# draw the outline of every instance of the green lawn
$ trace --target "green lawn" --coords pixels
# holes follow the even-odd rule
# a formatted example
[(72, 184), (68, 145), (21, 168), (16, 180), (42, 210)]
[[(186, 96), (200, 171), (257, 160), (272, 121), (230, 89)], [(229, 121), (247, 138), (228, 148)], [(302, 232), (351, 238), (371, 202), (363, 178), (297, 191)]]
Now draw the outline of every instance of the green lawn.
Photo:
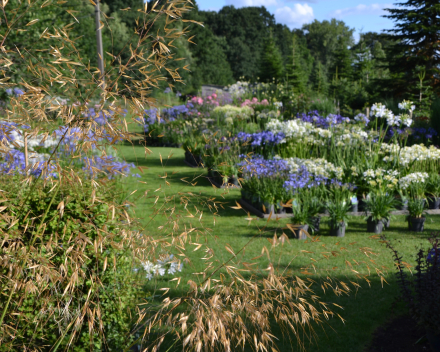
[[(261, 255), (263, 246), (268, 249), (271, 261), (279, 271), (287, 268), (289, 273), (304, 277), (301, 268), (311, 263), (311, 257), (317, 260), (317, 268), (336, 267), (332, 273), (333, 277), (355, 279), (355, 275), (346, 268), (345, 259), (367, 263), (368, 259), (359, 248), (369, 247), (378, 254), (375, 258), (376, 265), (388, 267), (389, 271), (385, 278), (389, 282), (383, 287), (374, 272), (371, 277), (371, 288), (363, 281), (359, 281), (363, 287), (349, 296), (336, 297), (333, 293), (324, 293), (318, 288), (316, 292), (324, 301), (337, 303), (345, 308), (337, 311), (346, 320), (345, 325), (337, 318), (330, 319), (325, 332), (317, 329), (319, 345), (313, 344), (308, 346), (308, 351), (364, 351), (371, 338), (374, 330), (392, 316), (392, 305), (398, 292), (394, 277), (393, 261), (390, 252), (366, 231), (366, 222), (362, 217), (351, 219), (344, 239), (327, 236), (329, 227), (323, 225), (319, 242), (291, 240), (283, 245), (272, 248), (271, 241), (275, 233), (279, 236), (290, 231), (285, 228), (288, 219), (267, 221), (262, 219), (250, 221), (244, 210), (231, 208), (239, 198), (240, 191), (214, 189), (206, 178), (206, 170), (187, 167), (184, 163), (183, 149), (150, 147), (151, 155), (146, 155), (144, 147), (138, 144), (131, 145), (127, 144), (117, 146), (120, 157), (142, 168), (141, 178), (128, 177), (122, 180), (124, 186), (130, 193), (137, 190), (129, 199), (136, 205), (135, 212), (145, 233), (157, 236), (177, 236), (191, 228), (195, 229), (189, 236), (185, 254), (188, 260), (184, 266), (181, 284), (170, 293), (179, 294), (180, 290), (185, 290), (187, 280), (203, 281), (202, 275), (195, 275), (204, 269), (203, 257), (208, 246), (214, 251), (215, 264), (218, 266), (231, 259), (232, 255), (224, 247), (229, 245), (237, 255), (238, 260), (252, 263), (252, 258)], [(409, 232), (403, 216), (396, 216), (392, 221), (390, 229), (386, 231), (388, 238), (393, 240), (396, 246), (407, 261), (412, 263), (418, 246), (427, 244), (426, 240), (431, 232), (439, 228), (440, 216), (429, 216), (423, 235)], [(153, 279), (148, 286), (152, 292), (159, 287), (175, 287), (175, 282), (170, 283), (165, 279)], [(266, 268), (269, 262), (267, 254), (257, 260), (261, 269)], [(336, 249), (341, 255), (325, 259), (322, 252), (329, 252)], [(279, 346), (282, 351), (297, 350), (287, 341)], [(214, 202), (220, 207), (217, 214), (214, 208), (209, 209), (208, 204)], [(364, 264), (355, 269), (365, 274), (367, 270)], [(403, 311), (401, 305), (397, 305), (396, 315)], [(311, 250), (312, 254), (300, 253), (300, 250)], [(188, 203), (186, 211), (182, 204), (182, 200)], [(199, 244), (203, 244), (201, 248), (195, 251)]]

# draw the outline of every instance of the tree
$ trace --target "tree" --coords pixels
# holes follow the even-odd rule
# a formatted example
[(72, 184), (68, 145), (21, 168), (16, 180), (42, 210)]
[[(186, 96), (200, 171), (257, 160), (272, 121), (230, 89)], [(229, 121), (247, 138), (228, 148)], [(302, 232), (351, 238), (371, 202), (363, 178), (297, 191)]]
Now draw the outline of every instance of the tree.
[(301, 59), (298, 45), (296, 36), (294, 34), (292, 42), (291, 55), (290, 55), (286, 65), (286, 79), (289, 87), (292, 87), (295, 93), (304, 93), (308, 79), (308, 76), (306, 76), (306, 73), (301, 64)]
[(313, 90), (318, 93), (323, 95), (327, 95), (328, 94), (329, 84), (327, 78), (327, 73), (322, 63), (318, 60), (315, 60), (311, 76), (311, 82)]
[(271, 81), (274, 79), (277, 81), (282, 77), (284, 68), (280, 51), (279, 51), (271, 34), (265, 41), (264, 49), (261, 55), (260, 70), (259, 76), (261, 81), (266, 82)]
[(439, 76), (440, 54), (439, 50), (440, 38), (440, 3), (436, 0), (408, 0), (402, 3), (397, 3), (398, 8), (385, 9), (391, 14), (383, 16), (392, 20), (396, 23), (394, 28), (387, 31), (395, 42), (391, 52), (393, 58), (391, 69), (395, 75), (392, 78), (396, 92), (405, 92), (410, 84), (416, 85), (418, 80), (417, 75), (418, 68), (422, 68), (426, 73), (425, 83), (433, 87), (439, 86)]
[(245, 7), (238, 9), (233, 6), (225, 6), (219, 12), (209, 11), (203, 13), (205, 17), (204, 23), (209, 27), (216, 36), (225, 38), (227, 44), (225, 53), (236, 80), (242, 77), (255, 80), (259, 76), (260, 68), (259, 61), (263, 50), (266, 38), (272, 33), (273, 40), (281, 53), (283, 63), (287, 61), (287, 58), (290, 53), (291, 32), (285, 25), (277, 24), (274, 17), (264, 6), (260, 7)]
[[(228, 85), (234, 83), (233, 74), (225, 53), (227, 49), (227, 40), (223, 37), (215, 36), (209, 26), (205, 23), (204, 27), (196, 25), (191, 25), (191, 34), (195, 37), (191, 40), (196, 44), (191, 44), (189, 48), (195, 64), (191, 67), (192, 75), (192, 84), (195, 89), (199, 89), (202, 84)], [(195, 4), (194, 8), (187, 18), (200, 22), (205, 22), (204, 12), (198, 10), (198, 6)]]
[(333, 54), (334, 58), (331, 71), (331, 74), (337, 74), (339, 78), (345, 78), (351, 81), (353, 73), (353, 58), (352, 53), (346, 45), (346, 41), (344, 37), (339, 37), (337, 43), (338, 50)]
[(329, 68), (329, 74), (335, 74), (330, 69), (331, 67), (336, 66), (337, 55), (339, 51), (352, 46), (354, 43), (353, 32), (354, 30), (347, 27), (343, 21), (333, 19), (330, 21), (325, 20), (321, 22), (316, 20), (309, 24), (303, 25), (302, 30), (306, 32), (307, 45), (313, 57), (321, 62), (327, 70)]

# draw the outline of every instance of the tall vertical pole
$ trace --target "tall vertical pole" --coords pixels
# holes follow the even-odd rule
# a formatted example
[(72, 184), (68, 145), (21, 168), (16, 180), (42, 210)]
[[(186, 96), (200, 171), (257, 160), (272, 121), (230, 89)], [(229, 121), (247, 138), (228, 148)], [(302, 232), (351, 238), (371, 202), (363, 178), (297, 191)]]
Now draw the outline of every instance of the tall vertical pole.
[(100, 71), (100, 85), (103, 90), (105, 89), (105, 76), (103, 54), (103, 50), (102, 37), (101, 26), (100, 15), (99, 0), (94, 0), (96, 1), (95, 10), (95, 19), (96, 31), (97, 49), (98, 63), (98, 67)]

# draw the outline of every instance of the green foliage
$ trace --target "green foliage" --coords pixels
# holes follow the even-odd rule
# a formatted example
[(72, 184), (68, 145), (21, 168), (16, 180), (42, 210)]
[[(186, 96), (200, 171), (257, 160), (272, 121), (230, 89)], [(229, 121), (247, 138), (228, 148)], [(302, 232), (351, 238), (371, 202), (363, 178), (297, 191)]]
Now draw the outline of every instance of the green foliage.
[(426, 200), (424, 199), (418, 198), (408, 199), (408, 209), (410, 217), (415, 218), (420, 218), (424, 215), (425, 211), (426, 203), (425, 205)]
[(265, 82), (278, 81), (282, 77), (284, 69), (281, 54), (271, 34), (265, 41), (264, 48), (261, 55), (260, 70), (259, 76), (261, 81)]
[(372, 192), (374, 193), (370, 193), (365, 202), (367, 216), (372, 218), (373, 220), (378, 221), (384, 219), (389, 219), (391, 211), (395, 210), (396, 200), (393, 194), (389, 193), (390, 194), (384, 193), (376, 193)]
[(408, 89), (408, 84), (414, 86), (417, 84), (417, 67), (423, 67), (426, 71), (426, 85), (433, 87), (437, 85), (437, 77), (439, 72), (440, 60), (438, 53), (440, 38), (440, 26), (438, 19), (440, 12), (440, 5), (437, 1), (425, 0), (407, 0), (404, 2), (397, 3), (395, 8), (387, 9), (390, 14), (385, 16), (395, 22), (395, 28), (388, 30), (396, 44), (390, 48), (390, 53), (393, 57), (391, 71), (399, 73), (401, 79), (394, 81), (394, 92), (405, 93)]
[[(17, 180), (4, 176), (1, 181), (3, 189), (8, 189), (9, 199), (3, 204), (9, 208), (9, 213), (18, 215), (18, 222), (8, 230), (9, 238), (3, 242), (0, 253), (7, 255), (11, 246), (35, 247), (40, 250), (28, 252), (35, 266), (42, 268), (47, 265), (54, 267), (65, 266), (65, 276), (55, 281), (48, 280), (49, 290), (44, 294), (30, 290), (23, 296), (23, 290), (18, 290), (13, 296), (12, 309), (16, 304), (19, 313), (24, 315), (16, 326), (17, 332), (12, 344), (5, 343), (0, 347), (0, 351), (9, 351), (20, 346), (54, 346), (63, 332), (67, 332), (69, 323), (79, 314), (78, 309), (89, 306), (90, 314), (94, 311), (97, 326), (93, 327), (86, 324), (79, 324), (69, 332), (61, 342), (60, 348), (64, 349), (68, 346), (72, 331), (75, 331), (72, 350), (79, 351), (97, 350), (106, 349), (113, 351), (119, 351), (127, 345), (131, 338), (129, 334), (133, 322), (131, 317), (140, 291), (132, 269), (133, 265), (131, 254), (126, 250), (121, 250), (118, 243), (122, 241), (121, 209), (117, 208), (116, 216), (112, 221), (110, 208), (102, 202), (113, 200), (121, 197), (121, 189), (113, 182), (107, 183), (105, 191), (95, 190), (85, 181), (80, 189), (66, 184), (58, 190), (51, 190), (50, 184), (44, 187), (41, 183), (32, 189), (28, 186), (24, 187)], [(76, 256), (78, 250), (87, 258), (78, 268), (71, 267), (72, 255)], [(29, 270), (22, 279), (30, 284), (36, 279)], [(5, 323), (15, 327), (16, 317), (6, 316)], [(1, 280), (12, 273), (3, 265)], [(111, 234), (111, 242), (102, 242), (104, 234)], [(92, 193), (101, 201), (94, 204), (90, 202)], [(6, 298), (3, 294), (0, 298), (0, 306), (4, 306)], [(97, 251), (96, 245), (101, 242), (101, 250)], [(45, 213), (45, 219), (43, 232), (41, 227)], [(75, 287), (70, 286), (74, 281), (77, 274)], [(5, 229), (5, 224), (3, 219), (1, 228)], [(89, 299), (94, 300), (95, 304), (90, 304)], [(63, 213), (59, 210), (63, 203)]]
[(301, 63), (300, 51), (297, 41), (296, 36), (293, 36), (292, 49), (291, 55), (288, 58), (286, 65), (286, 81), (289, 87), (296, 93), (305, 93), (308, 77), (306, 76), (307, 72), (303, 69), (303, 65)]

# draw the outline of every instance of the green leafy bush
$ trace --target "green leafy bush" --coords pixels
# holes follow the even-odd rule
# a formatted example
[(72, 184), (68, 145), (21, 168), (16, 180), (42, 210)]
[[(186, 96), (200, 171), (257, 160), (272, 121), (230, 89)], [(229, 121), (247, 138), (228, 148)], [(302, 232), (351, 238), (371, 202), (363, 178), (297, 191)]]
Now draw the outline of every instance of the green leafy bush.
[[(5, 209), (0, 220), (1, 238), (0, 255), (3, 259), (0, 268), (0, 278), (2, 290), (0, 301), (0, 313), (8, 300), (7, 287), (12, 283), (18, 284), (11, 298), (10, 308), (4, 319), (4, 326), (8, 326), (15, 331), (14, 338), (1, 344), (0, 351), (18, 350), (25, 346), (46, 349), (59, 344), (59, 349), (64, 350), (70, 343), (72, 351), (100, 350), (119, 351), (128, 344), (132, 322), (131, 316), (140, 292), (133, 269), (133, 259), (126, 241), (129, 229), (123, 223), (123, 206), (112, 203), (122, 195), (113, 181), (108, 181), (105, 192), (94, 188), (85, 180), (80, 187), (63, 181), (62, 186), (51, 189), (51, 185), (39, 183), (35, 187), (23, 186), (18, 180), (4, 177), (0, 182), (3, 189), (8, 189), (3, 194)], [(13, 224), (7, 224), (14, 218)]]

